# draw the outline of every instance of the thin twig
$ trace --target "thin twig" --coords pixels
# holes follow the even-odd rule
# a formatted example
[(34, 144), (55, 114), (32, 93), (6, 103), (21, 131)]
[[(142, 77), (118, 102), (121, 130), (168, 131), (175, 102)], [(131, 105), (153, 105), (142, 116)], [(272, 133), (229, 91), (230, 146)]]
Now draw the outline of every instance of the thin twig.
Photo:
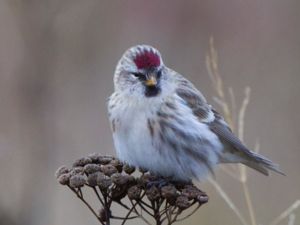
[[(239, 166), (240, 170), (240, 179), (242, 184), (243, 190), (245, 197), (248, 210), (250, 216), (251, 224), (253, 225), (257, 225), (254, 209), (250, 195), (249, 189), (247, 183), (247, 173), (246, 168), (243, 164)], [(245, 90), (245, 96), (242, 103), (241, 107), (239, 111), (238, 120), (238, 135), (241, 141), (245, 140), (244, 139), (244, 129), (245, 125), (244, 124), (245, 120), (245, 116), (246, 110), (250, 100), (250, 95), (251, 91), (250, 87), (246, 87)]]
[[(128, 212), (126, 216), (124, 217), (127, 218), (128, 218), (134, 209), (135, 205), (136, 207), (137, 202), (135, 203), (134, 204)], [(121, 225), (124, 225), (127, 220), (126, 218), (122, 223)]]
[(230, 97), (231, 107), (231, 111), (230, 109), (232, 116), (232, 126), (233, 130), (235, 128), (236, 116), (236, 101), (233, 89), (234, 88), (230, 87), (229, 86), (228, 91)]
[(253, 205), (252, 202), (250, 195), (249, 189), (247, 184), (246, 182), (242, 182), (243, 189), (246, 201), (246, 202), (250, 216), (251, 222), (252, 225), (257, 225), (256, 218), (254, 211)]
[(290, 214), (289, 216), (288, 225), (294, 225), (295, 223), (295, 218), (296, 218), (295, 214)]
[(250, 87), (246, 87), (245, 90), (245, 96), (243, 100), (242, 105), (239, 111), (238, 126), (238, 135), (241, 141), (244, 141), (244, 127), (245, 116), (246, 110), (250, 100), (250, 95), (251, 91)]
[(108, 198), (106, 194), (103, 194), (104, 202), (105, 206), (104, 204), (104, 208), (106, 216), (106, 225), (110, 225), (110, 206), (111, 202), (108, 201)]
[(104, 208), (104, 203), (99, 194), (96, 188), (94, 187), (91, 188), (94, 190), (94, 191), (98, 199)]
[(261, 152), (260, 151), (260, 141), (257, 139), (255, 142), (254, 151), (257, 153)]
[(133, 219), (138, 218), (138, 216), (126, 217), (124, 217), (114, 216), (112, 214), (111, 219), (122, 220), (129, 220)]
[(141, 199), (140, 202), (147, 207), (151, 209), (152, 209), (152, 206), (151, 206), (147, 203)]
[(86, 200), (82, 198), (78, 193), (78, 192), (69, 186), (68, 186), (76, 195), (89, 209), (94, 215), (102, 225), (105, 225), (100, 219), (96, 212), (94, 210), (88, 203), (89, 202), (84, 201)]
[(117, 203), (121, 206), (128, 210), (130, 210), (130, 208), (121, 201), (114, 201)]
[(139, 213), (134, 205), (133, 201), (131, 199), (130, 201), (133, 207), (133, 209), (135, 212), (139, 217), (140, 218), (147, 224), (150, 225), (152, 224), (147, 220)]
[[(138, 205), (148, 214), (153, 217), (155, 216), (149, 211), (139, 202), (138, 201)], [(153, 209), (153, 208), (152, 207), (152, 209)]]
[(230, 198), (218, 183), (214, 180), (210, 178), (209, 177), (209, 181), (215, 188), (219, 193), (220, 195), (225, 201), (228, 205), (233, 211), (236, 215), (243, 225), (247, 225), (247, 223), (243, 216), (241, 214), (238, 209)]
[(280, 222), (286, 218), (291, 214), (297, 209), (300, 207), (300, 199), (297, 200), (289, 207), (276, 218), (269, 224), (272, 225), (276, 225), (280, 223)]
[(194, 214), (199, 208), (201, 206), (199, 203), (194, 210), (189, 214), (185, 216), (182, 218), (180, 218), (176, 220), (177, 222), (182, 221)]
[(230, 176), (234, 179), (238, 181), (240, 181), (239, 176), (238, 178), (237, 173), (238, 171), (232, 169), (234, 168), (230, 167), (232, 165), (227, 165), (225, 166), (220, 166), (220, 169), (224, 172)]

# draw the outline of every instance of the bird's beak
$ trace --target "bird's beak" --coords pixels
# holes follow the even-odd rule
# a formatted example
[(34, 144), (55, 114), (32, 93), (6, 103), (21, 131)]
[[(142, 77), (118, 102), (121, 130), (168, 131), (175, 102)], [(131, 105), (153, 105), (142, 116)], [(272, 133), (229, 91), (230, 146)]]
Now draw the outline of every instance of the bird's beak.
[(153, 75), (149, 75), (149, 76), (145, 82), (145, 85), (149, 87), (152, 87), (157, 85), (157, 80), (155, 76)]

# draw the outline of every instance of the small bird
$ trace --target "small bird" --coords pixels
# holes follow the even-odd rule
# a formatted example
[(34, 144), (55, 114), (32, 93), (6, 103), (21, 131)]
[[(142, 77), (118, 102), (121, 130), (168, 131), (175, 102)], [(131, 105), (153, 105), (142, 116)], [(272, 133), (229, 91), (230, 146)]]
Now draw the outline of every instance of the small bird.
[(242, 163), (268, 176), (270, 170), (283, 174), (277, 165), (267, 158), (248, 149), (233, 133), (223, 118), (206, 100), (200, 91), (196, 89), (192, 83), (178, 73), (164, 65), (160, 52), (151, 46), (147, 45), (137, 45), (127, 50), (117, 64), (114, 76), (114, 93), (109, 97), (108, 110), (115, 148), (119, 159), (131, 165), (148, 170), (154, 174), (177, 181), (203, 180), (208, 174), (214, 174), (214, 168), (221, 163)]

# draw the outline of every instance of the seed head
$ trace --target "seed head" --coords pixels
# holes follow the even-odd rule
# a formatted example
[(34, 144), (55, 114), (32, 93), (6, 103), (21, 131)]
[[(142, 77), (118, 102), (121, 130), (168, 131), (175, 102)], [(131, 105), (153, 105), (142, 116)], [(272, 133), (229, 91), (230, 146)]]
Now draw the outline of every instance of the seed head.
[(134, 185), (136, 186), (133, 186), (129, 188), (127, 193), (129, 198), (130, 199), (135, 200), (139, 200), (141, 195), (142, 190), (141, 187), (137, 186), (139, 185)]
[(58, 178), (63, 174), (65, 174), (69, 172), (69, 170), (66, 166), (62, 165), (64, 166), (59, 167), (56, 172), (55, 174), (56, 178)]
[(160, 193), (159, 189), (155, 186), (154, 185), (147, 190), (146, 191), (146, 195), (150, 201), (154, 201), (159, 199), (160, 197)]
[(101, 169), (105, 175), (110, 176), (113, 174), (118, 172), (118, 170), (113, 165), (109, 164), (107, 165), (103, 165), (102, 164)]
[(176, 200), (176, 205), (179, 209), (183, 210), (188, 208), (191, 204), (186, 196), (180, 195), (182, 196), (178, 196)]
[(97, 184), (101, 190), (105, 190), (109, 188), (111, 186), (112, 182), (111, 178), (107, 176), (100, 173), (98, 173), (97, 178)]
[(118, 171), (120, 174), (122, 172), (123, 168), (123, 164), (120, 160), (116, 159), (113, 160), (109, 163), (114, 166)]
[(84, 166), (84, 172), (88, 174), (90, 174), (101, 171), (101, 166), (96, 164), (88, 164)]
[(123, 167), (124, 172), (130, 175), (131, 174), (135, 171), (135, 167), (133, 167), (127, 164), (126, 163)]
[(84, 186), (86, 182), (86, 178), (82, 175), (76, 174), (78, 175), (71, 176), (70, 181), (69, 180), (70, 187), (75, 188), (79, 188)]
[(67, 174), (63, 174), (58, 177), (58, 182), (63, 185), (68, 185), (69, 183), (69, 182), (71, 175), (70, 173), (65, 173)]
[(73, 163), (73, 167), (76, 167), (81, 166), (81, 167), (86, 165), (87, 164), (92, 163), (92, 160), (88, 157), (84, 157), (82, 158), (81, 158), (77, 160)]

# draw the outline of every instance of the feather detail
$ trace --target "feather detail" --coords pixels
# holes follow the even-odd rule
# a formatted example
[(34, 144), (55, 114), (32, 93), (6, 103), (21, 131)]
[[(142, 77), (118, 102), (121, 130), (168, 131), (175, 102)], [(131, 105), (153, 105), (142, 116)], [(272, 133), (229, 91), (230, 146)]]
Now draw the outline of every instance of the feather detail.
[(179, 82), (179, 88), (176, 89), (176, 94), (185, 102), (188, 107), (190, 107), (194, 115), (198, 118), (200, 122), (210, 122), (214, 120), (214, 115), (212, 111), (211, 110), (211, 106), (207, 104), (205, 99), (202, 95), (190, 82), (186, 81), (183, 81)]
[[(222, 159), (229, 162), (239, 162), (244, 164), (264, 174), (264, 175), (268, 175), (268, 169), (283, 175), (285, 175), (279, 168), (279, 166), (267, 158), (261, 155), (250, 150), (232, 133), (230, 129), (221, 116), (217, 114), (216, 119), (212, 122), (208, 124), (211, 130), (218, 135), (220, 139), (224, 142), (225, 145), (229, 147), (224, 150), (228, 151), (226, 159)], [(217, 113), (215, 110), (215, 114)], [(227, 157), (230, 156), (232, 157)]]

